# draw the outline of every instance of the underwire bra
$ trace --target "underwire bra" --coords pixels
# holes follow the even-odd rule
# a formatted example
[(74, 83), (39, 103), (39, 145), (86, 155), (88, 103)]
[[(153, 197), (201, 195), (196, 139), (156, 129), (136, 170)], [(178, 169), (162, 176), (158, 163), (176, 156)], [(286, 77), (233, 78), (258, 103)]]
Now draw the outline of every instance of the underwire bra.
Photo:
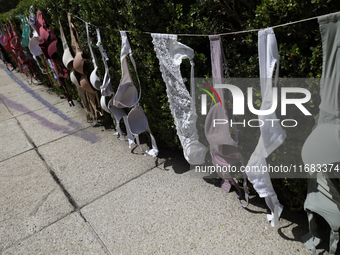
[[(97, 35), (97, 41), (96, 45), (99, 49), (101, 53), (102, 58), (105, 68), (105, 73), (102, 84), (100, 87), (102, 96), (107, 96), (114, 95), (114, 92), (111, 83), (111, 81), (109, 73), (108, 63), (107, 63), (109, 59), (104, 49), (101, 41), (100, 30), (99, 28), (96, 29)], [(92, 75), (93, 71), (91, 74)]]
[[(96, 100), (98, 104), (99, 109), (100, 108), (100, 104), (98, 96), (98, 94), (92, 87), (89, 81), (88, 80), (86, 73), (84, 71), (84, 60), (82, 57), (82, 52), (83, 52), (82, 48), (80, 44), (79, 37), (76, 29), (72, 23), (71, 20), (71, 16), (69, 12), (68, 14), (68, 18), (70, 30), (71, 38), (71, 47), (75, 55), (75, 57), (73, 61), (73, 68), (76, 72), (80, 74), (80, 78), (75, 72), (73, 78), (72, 76), (73, 83), (77, 85), (79, 84), (82, 89), (86, 91), (88, 97), (91, 105), (94, 111), (94, 117), (97, 121), (97, 113), (99, 113), (101, 117), (102, 115), (103, 117), (103, 111), (101, 111), (97, 110)], [(73, 30), (76, 32), (77, 38), (79, 42), (78, 43), (74, 35)], [(78, 83), (75, 83), (75, 81), (74, 77), (78, 80)], [(86, 103), (84, 102), (83, 101), (84, 107), (86, 107)]]
[(97, 62), (96, 64), (96, 59), (93, 52), (92, 45), (92, 41), (89, 34), (89, 25), (86, 21), (86, 28), (88, 43), (90, 51), (92, 57), (92, 61), (94, 66), (94, 70), (91, 72), (90, 77), (90, 81), (93, 87), (98, 90), (100, 89), (101, 83), (100, 79), (97, 75), (96, 73), (98, 69)]
[[(65, 37), (63, 29), (59, 18), (58, 20), (60, 27), (60, 31), (63, 48), (64, 51), (62, 59), (63, 63), (68, 70), (72, 70), (73, 68), (73, 63), (74, 59), (71, 53)], [(71, 80), (72, 82), (72, 79)]]
[[(70, 28), (71, 36), (71, 47), (75, 55), (73, 63), (73, 66), (74, 70), (81, 74), (84, 74), (84, 63), (85, 61), (82, 56), (83, 50), (80, 44), (79, 37), (78, 33), (73, 24), (71, 21), (71, 16), (69, 12), (68, 15), (68, 19)], [(75, 37), (74, 38), (73, 30), (75, 31), (78, 41), (77, 43), (77, 41)]]

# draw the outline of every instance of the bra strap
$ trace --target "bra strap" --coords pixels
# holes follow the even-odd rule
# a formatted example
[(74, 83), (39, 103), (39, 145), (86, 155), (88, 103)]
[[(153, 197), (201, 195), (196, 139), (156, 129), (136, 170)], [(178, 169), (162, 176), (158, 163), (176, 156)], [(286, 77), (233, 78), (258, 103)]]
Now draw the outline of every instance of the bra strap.
[[(105, 69), (105, 72), (102, 85), (100, 88), (102, 91), (106, 89), (109, 86), (111, 86), (110, 78), (109, 74), (109, 70), (107, 62), (109, 59), (104, 48), (103, 47), (101, 40), (101, 37), (99, 28), (96, 29), (97, 35), (97, 41), (96, 45), (99, 49), (101, 54)], [(110, 88), (108, 89), (112, 91), (108, 92), (111, 94), (111, 93), (114, 94), (112, 88)]]
[(95, 68), (99, 67), (97, 65), (97, 64), (95, 56), (93, 52), (92, 45), (92, 41), (89, 34), (89, 29), (88, 27), (89, 23), (85, 22), (87, 35), (88, 43), (90, 51), (92, 57), (92, 61)]
[[(126, 61), (127, 54), (129, 56), (135, 71), (139, 86), (139, 94), (137, 102), (133, 105), (131, 107), (137, 106), (139, 102), (141, 97), (141, 86), (137, 70), (135, 61), (133, 57), (131, 48), (125, 31), (120, 31), (121, 36), (122, 40), (122, 44), (121, 55), (120, 60), (121, 58), (121, 64), (122, 72), (124, 72), (124, 61)], [(124, 73), (122, 73), (122, 77), (124, 78)], [(133, 83), (130, 73), (131, 82)], [(128, 69), (127, 70), (129, 73)]]
[(157, 156), (159, 151), (157, 146), (156, 141), (150, 130), (149, 126), (148, 126), (146, 131), (148, 132), (151, 138), (152, 148), (153, 149), (143, 150), (140, 144), (139, 135), (135, 135), (136, 140), (139, 147), (142, 153), (147, 156), (155, 157)]
[[(246, 205), (244, 205), (241, 201), (242, 196), (242, 192), (237, 181), (236, 182), (235, 178), (224, 178), (224, 180), (230, 183), (235, 186), (238, 192), (238, 199), (241, 206), (245, 208), (246, 207), (248, 206), (249, 202), (249, 190), (247, 186), (247, 179), (245, 174), (243, 171), (243, 187), (245, 195)], [(229, 167), (231, 165), (223, 162), (219, 160), (218, 159), (214, 153), (213, 156), (213, 157), (216, 162), (221, 165)], [(244, 165), (243, 158), (241, 160), (242, 162), (243, 167)], [(229, 192), (228, 190), (227, 192)], [(230, 184), (229, 185), (230, 187)]]
[(58, 20), (60, 27), (60, 31), (61, 37), (63, 48), (64, 51), (69, 48), (65, 37), (61, 23), (59, 17)]

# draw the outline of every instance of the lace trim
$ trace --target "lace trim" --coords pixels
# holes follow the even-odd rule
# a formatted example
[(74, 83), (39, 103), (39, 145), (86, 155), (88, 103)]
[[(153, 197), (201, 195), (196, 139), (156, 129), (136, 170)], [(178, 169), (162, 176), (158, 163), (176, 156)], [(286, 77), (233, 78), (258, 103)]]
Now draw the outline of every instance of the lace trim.
[(153, 42), (156, 55), (159, 60), (162, 77), (166, 85), (166, 90), (171, 112), (173, 116), (179, 138), (184, 149), (192, 140), (198, 140), (198, 136), (196, 126), (197, 115), (194, 107), (192, 107), (192, 100), (190, 95), (183, 82), (180, 70), (180, 66), (175, 64), (169, 52), (170, 45), (177, 40), (175, 37), (161, 38), (163, 37), (153, 35)]
[(332, 115), (320, 110), (319, 115), (317, 121), (317, 125), (324, 124), (328, 124), (335, 125), (337, 127), (339, 139), (340, 139), (340, 118), (333, 115)]
[(320, 124), (330, 124), (340, 126), (340, 118), (330, 114), (323, 111), (320, 111), (319, 116), (317, 122), (318, 126)]

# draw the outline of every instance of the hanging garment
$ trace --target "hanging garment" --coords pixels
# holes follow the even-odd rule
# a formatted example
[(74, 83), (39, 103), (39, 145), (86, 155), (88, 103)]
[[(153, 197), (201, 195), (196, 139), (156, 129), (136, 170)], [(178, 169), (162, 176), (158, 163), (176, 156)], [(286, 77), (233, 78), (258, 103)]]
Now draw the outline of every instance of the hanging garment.
[[(260, 69), (260, 76), (262, 101), (260, 110), (267, 110), (271, 108), (273, 104), (273, 96), (272, 81), (275, 65), (276, 67), (274, 84), (276, 87), (279, 71), (279, 60), (277, 44), (274, 32), (272, 28), (268, 28), (259, 31), (258, 36), (259, 59)], [(278, 122), (271, 123), (264, 120), (269, 119), (277, 119), (275, 112), (268, 115), (259, 115), (259, 119), (264, 123), (260, 128), (261, 135), (258, 143), (248, 162), (247, 167), (249, 169), (253, 169), (267, 165), (266, 158), (280, 145), (281, 145), (286, 137), (286, 132), (283, 130)], [(279, 217), (284, 207), (279, 202), (271, 182), (269, 172), (264, 172), (260, 169), (261, 172), (247, 172), (248, 179), (252, 183), (254, 188), (261, 197), (265, 197), (266, 202), (271, 211), (271, 215), (267, 215), (267, 219), (271, 221), (271, 225), (275, 227), (279, 225)]]
[[(43, 74), (47, 74), (50, 80), (49, 73), (53, 72), (54, 77), (57, 82), (58, 80), (58, 79), (55, 73), (54, 68), (49, 58), (47, 61), (47, 63), (51, 69), (51, 71), (46, 70), (46, 71), (43, 70), (37, 58), (37, 56), (43, 55), (42, 54), (42, 52), (39, 46), (40, 42), (39, 37), (36, 26), (36, 18), (34, 14), (33, 13), (33, 6), (31, 6), (29, 20), (26, 16), (26, 20), (30, 25), (33, 28), (32, 37), (29, 34), (29, 40), (28, 47), (30, 51), (33, 56), (33, 58), (36, 62), (40, 70)], [(47, 67), (46, 64), (45, 67)]]
[[(111, 83), (111, 81), (109, 73), (108, 63), (107, 63), (109, 59), (104, 49), (101, 41), (100, 30), (99, 28), (96, 29), (97, 35), (97, 41), (96, 45), (99, 49), (101, 53), (101, 54), (105, 69), (105, 72), (102, 84), (100, 87), (102, 96), (106, 97), (107, 96), (114, 95), (114, 92)], [(91, 75), (93, 73), (92, 71)]]
[(26, 17), (22, 15), (20, 15), (20, 18), (22, 22), (23, 30), (22, 34), (21, 45), (24, 47), (28, 47), (29, 43), (29, 39), (30, 29), (28, 24), (26, 20)]
[(2, 46), (5, 46), (7, 43), (7, 39), (5, 31), (0, 27), (0, 42)]
[(6, 45), (5, 43), (4, 47), (7, 51), (12, 52), (12, 49), (10, 43), (11, 38), (10, 35), (8, 27), (6, 25), (5, 31), (7, 40), (6, 38)]
[[(108, 63), (107, 63), (109, 59), (104, 48), (103, 47), (101, 39), (100, 30), (99, 28), (96, 29), (97, 35), (97, 41), (96, 46), (99, 48), (105, 68), (105, 73), (103, 81), (100, 87), (102, 96), (101, 97), (100, 102), (102, 109), (110, 114), (112, 118), (117, 129), (117, 132), (113, 135), (119, 135), (119, 137), (124, 143), (126, 147), (128, 147), (121, 132), (120, 125), (120, 120), (123, 118), (124, 123), (127, 128), (128, 126), (127, 115), (123, 109), (114, 107), (111, 103), (113, 99), (111, 98), (107, 103), (107, 97), (115, 94), (112, 87), (109, 72)], [(131, 148), (131, 145), (134, 144), (134, 139), (132, 134), (129, 128), (126, 129), (127, 133), (129, 145), (129, 148)]]
[[(196, 116), (195, 97), (194, 68), (194, 64), (193, 60), (194, 56), (194, 51), (187, 46), (177, 41), (177, 35), (161, 34), (151, 34), (153, 39), (154, 49), (158, 58), (163, 79), (166, 85), (166, 89), (171, 112), (174, 118), (174, 122), (177, 130), (177, 134), (180, 140), (182, 146), (185, 159), (192, 165), (198, 165), (204, 163), (207, 150), (205, 146), (198, 141), (198, 137), (196, 125), (197, 115)], [(191, 97), (183, 81), (180, 70), (180, 66), (182, 59), (189, 58), (191, 66)]]
[[(75, 55), (73, 62), (73, 68), (76, 72), (80, 74), (79, 80), (78, 82), (81, 87), (85, 90), (90, 102), (92, 108), (94, 112), (94, 117), (96, 121), (97, 119), (97, 114), (98, 112), (100, 116), (103, 116), (103, 110), (100, 111), (97, 109), (96, 100), (98, 104), (98, 108), (100, 108), (100, 102), (98, 97), (98, 93), (93, 89), (89, 81), (88, 80), (86, 73), (84, 71), (84, 63), (85, 61), (82, 56), (83, 51), (76, 28), (74, 26), (71, 21), (71, 16), (69, 12), (68, 14), (68, 20), (70, 29), (71, 39), (71, 47)], [(74, 35), (73, 30), (74, 30), (77, 36), (78, 42), (77, 41)], [(77, 75), (75, 72), (75, 76), (77, 77)]]
[[(122, 40), (121, 59), (122, 76), (116, 93), (112, 99), (112, 103), (115, 107), (120, 108), (129, 108), (133, 107), (129, 113), (127, 118), (128, 122), (128, 127), (136, 139), (138, 145), (141, 151), (146, 155), (154, 157), (158, 156), (158, 150), (155, 139), (151, 132), (146, 115), (144, 114), (144, 110), (138, 104), (141, 97), (141, 87), (140, 82), (137, 71), (136, 65), (133, 57), (131, 48), (125, 31), (120, 31), (121, 36)], [(151, 138), (152, 144), (152, 148), (145, 151), (141, 148), (140, 144), (139, 135), (144, 132), (148, 132)], [(127, 57), (128, 55), (134, 68), (139, 86), (140, 91), (139, 96), (137, 89), (134, 84), (128, 67)]]
[(65, 67), (69, 70), (70, 70), (70, 79), (72, 83), (76, 86), (78, 94), (80, 98), (85, 111), (86, 119), (87, 121), (91, 121), (91, 114), (93, 115), (92, 109), (90, 106), (90, 104), (85, 90), (81, 87), (73, 69), (73, 63), (74, 59), (70, 51), (69, 47), (67, 43), (63, 29), (59, 17), (58, 19), (62, 43), (63, 47), (63, 53), (62, 60)]
[(94, 55), (92, 47), (92, 41), (89, 34), (89, 23), (86, 22), (86, 28), (88, 43), (92, 59), (92, 62), (94, 66), (94, 70), (91, 72), (90, 77), (90, 81), (93, 87), (98, 90), (100, 89), (101, 83), (100, 79), (97, 74), (96, 71), (97, 73), (98, 68), (95, 55)]
[[(232, 139), (229, 129), (229, 125), (213, 125), (215, 119), (221, 119), (228, 120), (227, 112), (225, 105), (223, 89), (215, 89), (221, 101), (211, 107), (207, 115), (205, 122), (205, 134), (210, 146), (210, 153), (212, 160), (212, 165), (215, 166), (228, 167), (239, 160), (243, 163), (243, 159), (241, 154), (237, 147), (238, 134), (235, 124), (234, 126), (236, 142)], [(221, 40), (220, 36), (214, 36), (209, 36), (211, 52), (212, 70), (213, 81), (214, 85), (224, 83), (224, 72), (223, 68), (226, 64)], [(244, 178), (243, 183), (245, 194), (246, 206), (241, 203), (242, 193), (238, 183), (236, 179), (232, 177), (230, 173), (226, 171), (222, 172), (217, 171), (217, 173), (223, 180), (221, 188), (228, 192), (230, 191), (231, 185), (235, 186), (238, 192), (238, 198), (241, 206), (246, 207), (248, 203), (249, 192), (246, 183), (247, 185), (246, 175), (243, 173)]]
[(10, 20), (9, 22), (11, 30), (11, 37), (10, 44), (13, 52), (14, 49), (16, 55), (18, 56), (18, 59), (22, 65), (25, 64), (27, 64), (27, 59), (23, 52), (24, 48), (21, 45), (21, 41), (19, 37), (15, 31), (13, 26)]
[(332, 170), (328, 164), (338, 164), (340, 167), (340, 113), (339, 86), (340, 76), (339, 72), (340, 62), (340, 14), (336, 13), (322, 16), (318, 18), (322, 40), (323, 58), (322, 75), (320, 83), (320, 91), (321, 101), (318, 121), (316, 126), (305, 142), (301, 153), (303, 162), (308, 167), (326, 164), (328, 168), (326, 173), (309, 173), (313, 176), (308, 177), (308, 186), (307, 197), (304, 206), (308, 216), (310, 232), (302, 238), (307, 247), (316, 255), (316, 247), (321, 241), (317, 232), (317, 226), (312, 213), (316, 213), (322, 216), (327, 222), (331, 228), (329, 248), (329, 255), (335, 255), (339, 238), (340, 216), (340, 190), (339, 185), (331, 174)]
[(74, 59), (71, 53), (65, 37), (63, 29), (59, 18), (58, 17), (58, 22), (59, 22), (61, 38), (64, 52), (63, 55), (62, 60), (64, 65), (68, 70), (72, 70), (73, 68), (73, 63)]
[[(125, 31), (120, 31), (121, 36), (122, 40), (121, 55), (120, 57), (121, 61), (122, 75), (117, 91), (110, 101), (109, 104), (109, 109), (116, 120), (117, 125), (116, 126), (119, 133), (121, 135), (119, 124), (119, 120), (123, 118), (127, 125), (126, 125), (129, 141), (131, 144), (131, 137), (129, 138), (132, 134), (134, 136), (141, 151), (146, 155), (154, 157), (158, 156), (158, 150), (155, 139), (151, 132), (146, 115), (144, 113), (143, 109), (138, 105), (141, 95), (141, 87), (140, 82), (137, 71), (136, 65), (133, 57), (131, 48)], [(143, 150), (140, 145), (139, 135), (144, 132), (148, 132), (151, 138), (152, 144), (152, 149)], [(136, 86), (135, 86), (130, 73), (127, 60), (128, 54), (134, 69), (139, 86), (140, 91), (139, 96)], [(117, 111), (121, 111), (125, 108), (132, 108), (128, 115), (124, 114), (117, 114)], [(135, 140), (132, 138), (133, 144)]]
[[(68, 73), (66, 68), (60, 59), (58, 54), (57, 43), (58, 41), (53, 29), (48, 29), (45, 21), (40, 10), (38, 10), (37, 15), (36, 22), (36, 26), (39, 37), (40, 42), (39, 46), (44, 56), (44, 61), (46, 70), (48, 70), (46, 60), (50, 59), (56, 73), (58, 81), (58, 85), (63, 88), (65, 94), (69, 104), (69, 106), (75, 106), (72, 100), (72, 96), (68, 92), (67, 88), (63, 80), (64, 79), (68, 78)], [(49, 75), (48, 75), (50, 82), (53, 84), (51, 80)], [(58, 64), (60, 69), (58, 71)]]
[[(108, 109), (110, 112), (112, 117), (115, 121), (117, 131), (121, 140), (124, 142), (125, 146), (131, 148), (131, 144), (135, 144), (134, 140), (133, 135), (129, 126), (128, 117), (126, 113), (123, 108), (126, 107), (117, 107), (115, 99), (116, 94), (112, 92), (113, 96), (110, 100), (108, 105)], [(132, 52), (125, 32), (121, 32), (122, 42), (121, 56), (122, 76), (120, 86), (126, 75), (130, 76), (127, 64), (125, 51)], [(105, 96), (108, 94), (107, 87), (111, 87), (110, 80), (109, 76), (105, 75), (102, 88), (101, 86), (102, 95)], [(120, 124), (122, 118), (126, 127), (126, 132), (127, 132), (129, 147), (126, 143), (121, 131)], [(108, 59), (106, 54), (103, 49), (102, 45), (97, 43), (97, 46), (100, 48), (104, 63), (108, 67), (106, 62)], [(97, 29), (97, 34), (99, 35), (98, 39), (100, 39), (100, 35)], [(124, 60), (125, 65), (123, 69), (123, 58)], [(127, 68), (127, 70), (124, 72), (124, 68)], [(108, 74), (108, 68), (105, 73)], [(132, 81), (131, 76), (129, 81)], [(127, 93), (127, 100), (129, 96)], [(122, 89), (121, 92), (125, 92)], [(105, 78), (107, 80), (105, 83)], [(135, 91), (133, 89), (133, 94)], [(135, 98), (133, 96), (132, 100)]]

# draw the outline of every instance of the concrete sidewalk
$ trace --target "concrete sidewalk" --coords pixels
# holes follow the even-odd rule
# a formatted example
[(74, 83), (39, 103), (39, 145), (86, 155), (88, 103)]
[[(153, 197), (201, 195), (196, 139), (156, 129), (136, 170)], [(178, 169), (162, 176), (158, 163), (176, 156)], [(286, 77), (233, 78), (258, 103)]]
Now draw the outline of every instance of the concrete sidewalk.
[[(74, 108), (43, 85), (28, 85), (20, 74), (15, 71), (11, 74), (0, 64), (0, 254), (57, 254), (73, 254), (247, 254), (311, 254), (300, 241), (301, 237), (309, 231), (305, 212), (294, 213), (285, 208), (281, 218), (279, 228), (272, 228), (266, 219), (267, 209), (263, 200), (251, 195), (250, 204), (246, 210), (239, 205), (235, 192), (227, 194), (221, 189), (199, 178), (191, 178), (188, 172), (189, 166), (183, 158), (182, 153), (161, 150), (158, 158), (144, 157), (137, 146), (129, 150), (113, 135), (113, 131), (100, 126), (94, 127), (86, 121), (84, 111), (77, 102)], [(327, 255), (328, 244), (325, 240), (318, 253)]]

